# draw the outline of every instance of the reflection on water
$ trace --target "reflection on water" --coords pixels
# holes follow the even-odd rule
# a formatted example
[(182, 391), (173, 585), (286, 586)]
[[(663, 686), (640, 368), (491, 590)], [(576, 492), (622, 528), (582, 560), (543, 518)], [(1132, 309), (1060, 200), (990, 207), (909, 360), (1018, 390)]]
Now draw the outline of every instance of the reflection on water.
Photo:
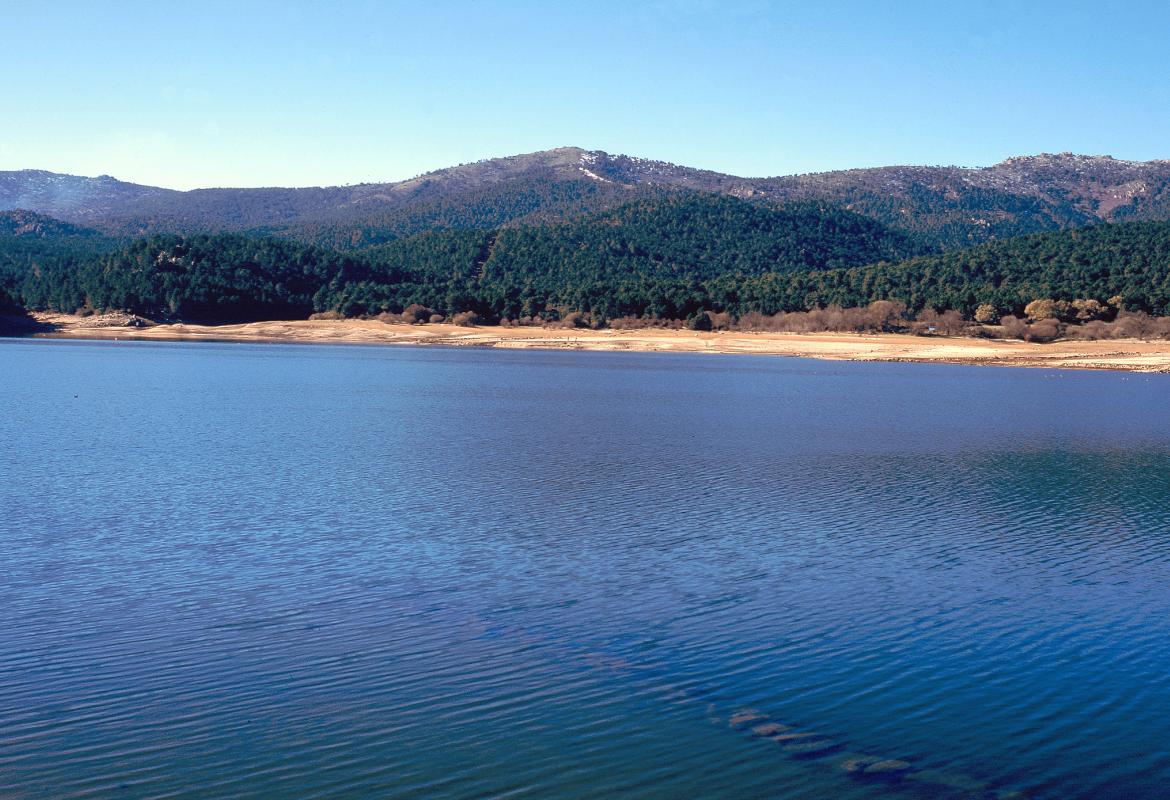
[[(7, 797), (898, 797), (1159, 797), (1170, 778), (1165, 747), (1170, 691), (1170, 426), (1167, 377), (696, 356), (125, 343), (0, 342), (0, 609), (0, 771)], [(906, 761), (909, 773), (865, 776), (861, 758)], [(763, 715), (751, 725), (730, 722), (749, 708)]]

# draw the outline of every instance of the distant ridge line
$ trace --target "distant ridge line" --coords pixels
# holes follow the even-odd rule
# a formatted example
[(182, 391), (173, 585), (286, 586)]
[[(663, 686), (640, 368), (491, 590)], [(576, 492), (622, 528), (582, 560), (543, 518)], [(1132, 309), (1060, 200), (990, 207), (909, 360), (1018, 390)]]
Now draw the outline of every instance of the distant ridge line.
[(1138, 161), (1065, 153), (1013, 156), (989, 167), (889, 166), (760, 178), (743, 177), (655, 160), (571, 146), (441, 168), (403, 181), (324, 187), (207, 188), (182, 191), (127, 182), (105, 175), (93, 178), (30, 169), (0, 173), (0, 211), (24, 209), (118, 235), (170, 232), (253, 230), (315, 242), (360, 246), (429, 230), (559, 222), (619, 206), (653, 192), (708, 192), (771, 205), (808, 201), (835, 204), (946, 248), (958, 248), (1029, 233), (1117, 221), (1170, 219), (1170, 160)]

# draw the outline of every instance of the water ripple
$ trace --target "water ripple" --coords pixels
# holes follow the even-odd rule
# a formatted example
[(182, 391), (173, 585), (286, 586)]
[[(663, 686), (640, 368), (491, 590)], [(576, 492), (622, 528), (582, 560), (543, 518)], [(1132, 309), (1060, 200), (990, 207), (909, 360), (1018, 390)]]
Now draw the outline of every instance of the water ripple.
[[(1161, 746), (1170, 716), (1170, 505), (1170, 421), (1163, 412), (1168, 380), (1070, 373), (1057, 389), (1038, 372), (615, 354), (537, 354), (210, 345), (98, 345), (0, 343), (0, 370), (13, 377), (0, 400), (0, 609), (0, 772), (6, 797), (770, 797), (1157, 797), (1170, 779), (1170, 759)], [(814, 735), (778, 741), (728, 722), (747, 707), (792, 733)], [(905, 761), (884, 775), (870, 766)]]

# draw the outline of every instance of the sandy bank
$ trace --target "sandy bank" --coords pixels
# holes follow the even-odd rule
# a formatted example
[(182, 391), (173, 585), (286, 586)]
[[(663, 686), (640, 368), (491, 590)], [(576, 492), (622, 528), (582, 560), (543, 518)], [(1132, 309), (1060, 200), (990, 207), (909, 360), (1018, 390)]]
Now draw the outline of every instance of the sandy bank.
[(923, 362), (1030, 367), (1125, 370), (1140, 372), (1170, 372), (1170, 342), (1129, 340), (1065, 341), (1043, 344), (970, 338), (919, 337), (899, 334), (868, 335), (719, 332), (711, 333), (653, 329), (630, 331), (483, 327), (467, 328), (444, 324), (419, 326), (388, 324), (373, 320), (307, 321), (278, 321), (216, 326), (169, 324), (140, 328), (122, 326), (102, 327), (117, 321), (58, 314), (36, 314), (38, 321), (56, 326), (54, 332), (40, 335), (61, 338), (241, 341), (315, 343), (394, 344), (656, 352), (691, 352), (795, 356), (834, 360)]

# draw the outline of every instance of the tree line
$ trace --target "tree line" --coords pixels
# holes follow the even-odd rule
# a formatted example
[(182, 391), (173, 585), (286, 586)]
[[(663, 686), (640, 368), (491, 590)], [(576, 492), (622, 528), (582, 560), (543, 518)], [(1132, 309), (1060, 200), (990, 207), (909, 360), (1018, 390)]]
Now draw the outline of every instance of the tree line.
[(709, 312), (737, 318), (838, 308), (863, 308), (878, 300), (899, 303), (909, 314), (955, 312), (964, 318), (1025, 317), (1025, 308), (1036, 299), (1051, 300), (1059, 310), (1090, 301), (1157, 316), (1170, 315), (1170, 223), (1131, 222), (1020, 237), (940, 255), (912, 237), (850, 212), (816, 203), (771, 209), (721, 196), (684, 195), (644, 199), (570, 223), (431, 231), (344, 252), (274, 237), (227, 233), (114, 239), (18, 211), (0, 215), (0, 303), (10, 309), (118, 309), (153, 318), (222, 321), (300, 318), (327, 311), (343, 316), (399, 314), (412, 305), (449, 318), (466, 311), (487, 321), (529, 319), (551, 322), (579, 312), (598, 325), (614, 319), (690, 320)]

